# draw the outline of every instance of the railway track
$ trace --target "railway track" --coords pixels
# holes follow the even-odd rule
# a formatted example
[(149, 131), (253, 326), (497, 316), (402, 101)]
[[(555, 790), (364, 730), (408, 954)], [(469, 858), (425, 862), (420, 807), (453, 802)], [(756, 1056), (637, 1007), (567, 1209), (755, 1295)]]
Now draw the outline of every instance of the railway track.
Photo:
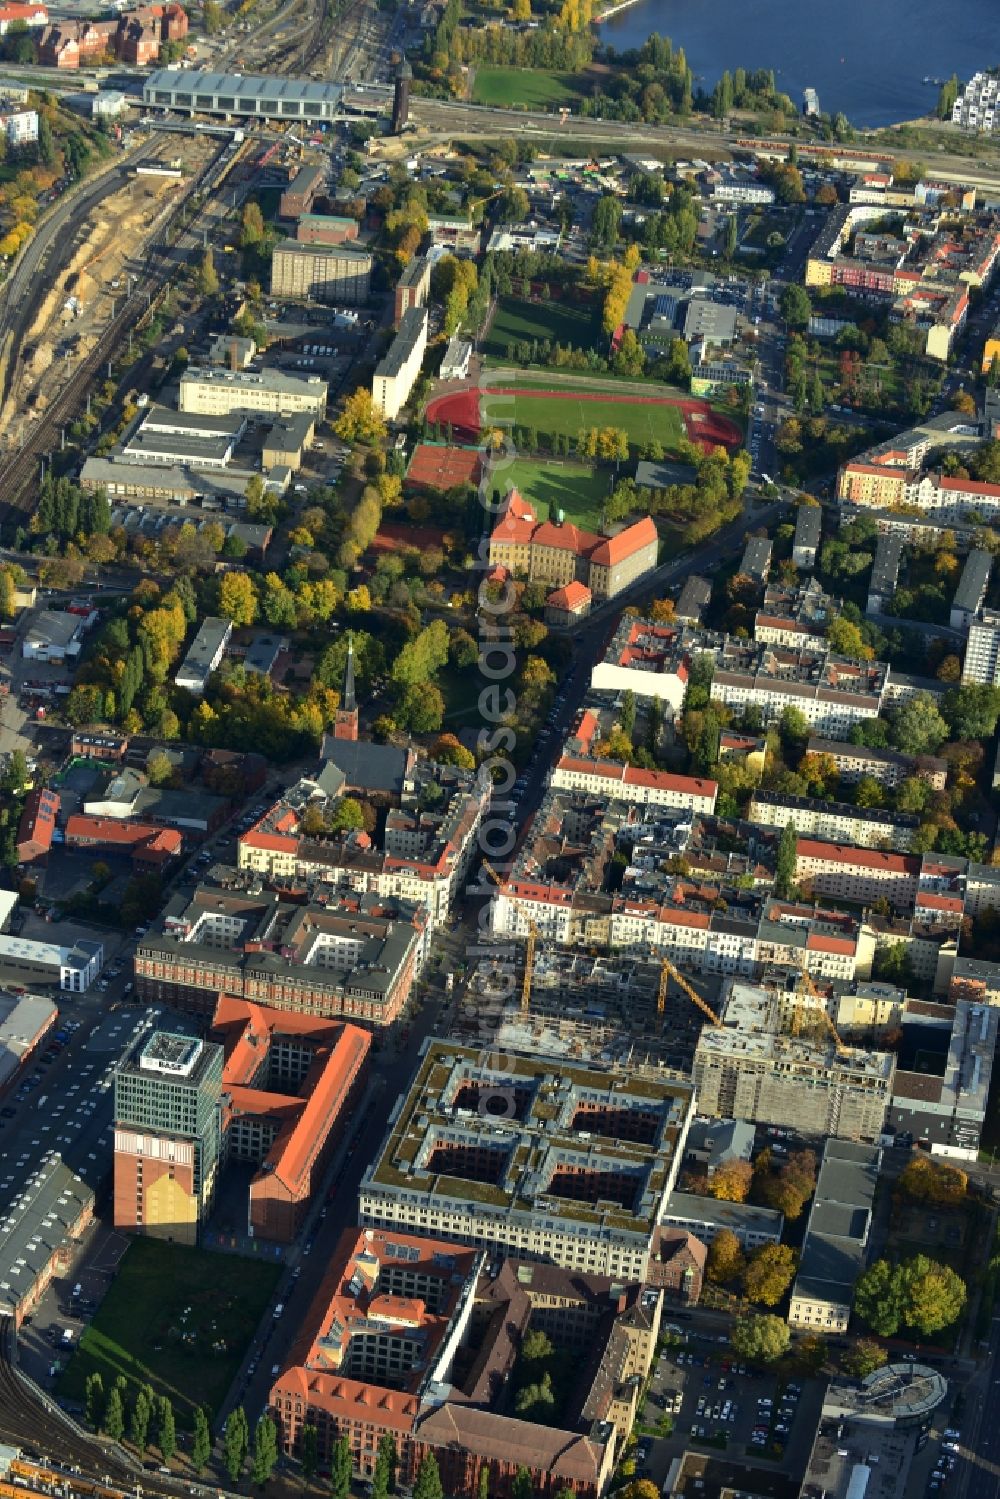
[(40, 1397), (32, 1385), (21, 1376), (10, 1359), (10, 1346), (14, 1335), (10, 1321), (0, 1337), (0, 1432), (5, 1440), (32, 1455), (52, 1459), (67, 1467), (84, 1466), (91, 1472), (99, 1470), (133, 1488), (139, 1470), (111, 1447), (82, 1435), (57, 1407)]
[(240, 155), (231, 142), (212, 161), (190, 191), (203, 193), (204, 199), (192, 221), (174, 239), (170, 236), (188, 200), (178, 203), (162, 227), (159, 241), (148, 253), (143, 275), (137, 279), (135, 288), (107, 326), (94, 349), (80, 363), (56, 397), (31, 428), (20, 449), (0, 464), (0, 489), (6, 514), (30, 512), (33, 507), (35, 484), (42, 458), (56, 446), (59, 430), (77, 414), (100, 371), (128, 333), (146, 311), (152, 299), (187, 256), (200, 243), (196, 226), (210, 199)]

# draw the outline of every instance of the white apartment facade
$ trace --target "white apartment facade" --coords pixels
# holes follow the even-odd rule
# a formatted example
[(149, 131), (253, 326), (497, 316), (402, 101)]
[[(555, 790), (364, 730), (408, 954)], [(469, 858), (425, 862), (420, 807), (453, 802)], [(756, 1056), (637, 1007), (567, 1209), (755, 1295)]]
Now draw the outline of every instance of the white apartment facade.
[(805, 838), (798, 838), (795, 881), (801, 885), (806, 882), (815, 893), (856, 903), (870, 904), (883, 897), (898, 911), (911, 911), (914, 905), (920, 874), (920, 858), (909, 855)]
[(274, 370), (256, 371), (198, 367), (186, 369), (179, 382), (179, 411), (211, 415), (226, 415), (236, 413), (259, 413), (287, 416), (303, 413), (313, 415), (318, 422), (325, 417), (328, 391), (327, 383), (317, 376), (301, 376)]
[(920, 822), (916, 816), (888, 813), (879, 809), (866, 809), (847, 804), (822, 801), (777, 793), (756, 791), (752, 797), (748, 813), (749, 820), (760, 825), (783, 828), (790, 822), (794, 823), (797, 833), (838, 843), (852, 844), (864, 848), (891, 849), (898, 852), (907, 852)]
[(718, 784), (713, 780), (639, 769), (609, 761), (569, 756), (563, 756), (549, 776), (549, 784), (554, 788), (595, 794), (637, 805), (665, 807), (709, 815), (714, 812), (718, 793)]
[(420, 370), (427, 345), (428, 327), (427, 308), (422, 307), (409, 307), (403, 314), (398, 332), (384, 358), (379, 362), (373, 375), (372, 394), (374, 405), (386, 420), (395, 420), (409, 398)]

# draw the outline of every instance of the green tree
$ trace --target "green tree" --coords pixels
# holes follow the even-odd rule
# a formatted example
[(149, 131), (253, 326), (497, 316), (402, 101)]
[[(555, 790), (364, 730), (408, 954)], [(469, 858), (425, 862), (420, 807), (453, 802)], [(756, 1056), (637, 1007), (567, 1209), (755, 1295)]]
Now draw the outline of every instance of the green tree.
[(219, 279), (214, 263), (213, 253), (210, 247), (206, 247), (198, 268), (196, 279), (196, 289), (201, 296), (207, 298), (217, 295), (219, 288)]
[(237, 1406), (230, 1413), (226, 1422), (223, 1443), (223, 1462), (231, 1481), (236, 1484), (244, 1467), (249, 1447), (249, 1435), (247, 1418), (242, 1407)]
[(14, 618), (15, 608), (14, 604), (15, 586), (13, 575), (8, 568), (0, 568), (0, 618), (7, 620)]
[(706, 1277), (715, 1284), (726, 1284), (742, 1276), (746, 1263), (745, 1257), (739, 1240), (731, 1230), (721, 1229), (714, 1237), (709, 1245), (706, 1263)]
[(893, 1336), (899, 1328), (901, 1319), (901, 1301), (899, 1280), (894, 1267), (883, 1258), (874, 1262), (859, 1278), (855, 1286), (854, 1311), (872, 1330), (881, 1336)]
[(611, 251), (618, 241), (623, 208), (621, 203), (617, 197), (611, 194), (605, 194), (599, 198), (594, 207), (590, 240), (593, 247)]
[(515, 1410), (522, 1419), (537, 1422), (544, 1425), (550, 1423), (555, 1408), (555, 1395), (552, 1385), (551, 1374), (546, 1370), (539, 1380), (525, 1385), (519, 1390), (515, 1399)]
[(902, 1320), (905, 1327), (925, 1336), (929, 1336), (955, 1323), (961, 1315), (966, 1302), (967, 1294), (965, 1283), (951, 1267), (922, 1255), (918, 1255), (900, 1265), (899, 1272), (902, 1297)]
[(262, 1487), (267, 1483), (273, 1472), (278, 1456), (276, 1427), (272, 1418), (265, 1413), (261, 1415), (255, 1428), (251, 1474), (252, 1482)]
[(480, 1469), (477, 1484), (477, 1499), (490, 1499), (490, 1470), (488, 1461), (484, 1461)]
[(363, 829), (365, 824), (364, 811), (359, 801), (351, 797), (343, 797), (337, 803), (329, 820), (330, 829), (335, 832), (351, 831)]
[(984, 740), (990, 738), (995, 732), (1000, 709), (1000, 689), (989, 685), (971, 684), (953, 688), (944, 695), (941, 706), (941, 713), (947, 724), (952, 738), (966, 740)]
[(863, 1379), (888, 1362), (888, 1354), (881, 1344), (870, 1338), (859, 1338), (843, 1357), (845, 1371), (859, 1379)]
[(163, 1462), (167, 1465), (171, 1460), (176, 1450), (176, 1432), (174, 1411), (171, 1399), (164, 1395), (159, 1402), (159, 1416), (157, 1440)]
[(87, 1376), (85, 1383), (85, 1421), (95, 1430), (101, 1430), (105, 1401), (102, 1375), (96, 1371)]
[(631, 739), (633, 738), (636, 718), (636, 705), (635, 696), (631, 689), (626, 689), (622, 697), (622, 704), (619, 719), (621, 730)]
[(910, 755), (933, 754), (948, 736), (948, 726), (938, 709), (932, 696), (926, 692), (919, 692), (912, 698), (904, 701), (892, 715), (891, 736), (894, 746)]
[(249, 626), (255, 623), (257, 616), (257, 597), (253, 581), (247, 573), (234, 570), (224, 574), (220, 582), (218, 610), (221, 617), (230, 619), (235, 626)]
[(398, 1463), (396, 1444), (393, 1438), (387, 1434), (379, 1442), (374, 1472), (371, 1499), (387, 1499), (395, 1492), (395, 1482)]
[(266, 236), (266, 227), (260, 206), (255, 200), (249, 200), (245, 204), (242, 212), (240, 234), (240, 244), (242, 248), (258, 246)]
[(788, 1289), (795, 1273), (797, 1258), (794, 1250), (783, 1244), (766, 1244), (755, 1251), (743, 1275), (744, 1290), (749, 1300), (770, 1307), (777, 1305)]
[(349, 1499), (352, 1474), (352, 1458), (349, 1438), (345, 1433), (336, 1440), (331, 1455), (331, 1481), (330, 1486), (332, 1499)]
[(412, 1499), (444, 1499), (444, 1493), (437, 1462), (433, 1453), (427, 1453), (421, 1461), (417, 1471), (412, 1493)]
[(449, 636), (447, 626), (443, 620), (434, 620), (403, 647), (392, 667), (391, 676), (395, 683), (407, 687), (424, 683), (435, 676), (447, 663), (449, 651)]
[(769, 1363), (774, 1361), (787, 1351), (790, 1343), (790, 1331), (784, 1319), (772, 1314), (751, 1315), (741, 1316), (734, 1325), (731, 1336), (731, 1346), (738, 1357), (758, 1362)]
[(865, 643), (859, 625), (840, 615), (831, 620), (827, 628), (826, 637), (831, 649), (835, 654), (854, 660), (871, 660), (874, 654), (872, 648)]
[(775, 893), (782, 899), (787, 899), (795, 885), (797, 862), (797, 844), (798, 836), (794, 821), (790, 820), (782, 830), (777, 850), (775, 872)]
[(212, 1443), (211, 1433), (207, 1414), (203, 1407), (197, 1406), (194, 1412), (194, 1429), (191, 1454), (191, 1461), (195, 1472), (199, 1474), (205, 1470), (211, 1455)]
[(735, 255), (738, 243), (738, 224), (737, 215), (733, 211), (726, 220), (724, 246), (726, 258), (731, 259)]
[(149, 1385), (143, 1385), (137, 1390), (131, 1413), (129, 1432), (130, 1440), (141, 1456), (146, 1449), (149, 1426), (153, 1411), (154, 1394)]
[(441, 690), (431, 682), (406, 688), (394, 711), (396, 723), (415, 734), (428, 734), (439, 730), (443, 720), (445, 704)]
[(121, 1441), (125, 1428), (125, 1414), (121, 1388), (116, 1384), (112, 1389), (108, 1398), (103, 1421), (103, 1428), (107, 1435), (114, 1441)]
[(529, 1470), (523, 1465), (518, 1468), (511, 1485), (511, 1499), (534, 1499), (534, 1488)]
[[(318, 1433), (315, 1424), (308, 1421), (302, 1428), (300, 1442), (300, 1457), (302, 1473), (306, 1484), (310, 1483), (316, 1473), (318, 1465)], [(383, 1494), (377, 1499), (386, 1499)], [(376, 1466), (376, 1483), (378, 1475), (378, 1470)], [(375, 1499), (375, 1493), (373, 1488), (373, 1499)]]
[(812, 311), (809, 295), (803, 287), (795, 283), (789, 283), (782, 291), (780, 301), (781, 314), (787, 324), (794, 328), (806, 328)]

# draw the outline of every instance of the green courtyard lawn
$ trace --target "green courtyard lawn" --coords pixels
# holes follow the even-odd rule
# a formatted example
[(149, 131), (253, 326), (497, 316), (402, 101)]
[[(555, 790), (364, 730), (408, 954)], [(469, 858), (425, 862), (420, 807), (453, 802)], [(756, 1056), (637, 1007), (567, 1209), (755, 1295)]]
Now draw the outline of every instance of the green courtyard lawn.
[(532, 109), (554, 107), (571, 106), (580, 99), (578, 82), (574, 75), (542, 70), (495, 66), (483, 66), (476, 69), (473, 96), (473, 103), (496, 107), (523, 107)]
[(179, 1426), (191, 1427), (194, 1408), (201, 1403), (218, 1412), (280, 1277), (282, 1266), (272, 1262), (209, 1252), (148, 1238), (135, 1238), (125, 1253), (116, 1277), (57, 1385), (57, 1395), (82, 1402), (88, 1374), (100, 1372), (106, 1394), (120, 1374), (125, 1376), (132, 1388), (147, 1381), (157, 1393), (171, 1398)]
[(515, 297), (500, 297), (489, 333), (481, 346), (485, 355), (502, 360), (507, 357), (507, 346), (512, 343), (546, 339), (579, 349), (591, 349), (602, 339), (598, 306), (588, 304), (582, 305), (553, 300), (538, 303)]
[(609, 492), (610, 470), (595, 470), (588, 465), (519, 459), (510, 465), (504, 465), (497, 473), (496, 482), (505, 490), (513, 486), (533, 505), (540, 520), (548, 519), (550, 505), (563, 511), (566, 520), (592, 532), (600, 532), (602, 505)]
[(475, 664), (470, 668), (461, 670), (449, 665), (443, 668), (434, 679), (444, 698), (445, 708), (443, 728), (445, 732), (459, 733), (462, 728), (473, 726), (478, 727), (482, 717), (479, 701), (479, 695), (485, 682)]
[(682, 413), (674, 406), (649, 402), (602, 399), (599, 391), (578, 394), (572, 389), (561, 389), (557, 397), (547, 397), (540, 390), (536, 393), (529, 389), (518, 389), (513, 396), (484, 396), (481, 403), (482, 421), (487, 428), (494, 421), (535, 430), (540, 437), (562, 435), (574, 441), (581, 429), (613, 427), (624, 430), (632, 447), (642, 447), (652, 440), (658, 441), (666, 453), (677, 451), (685, 432)]

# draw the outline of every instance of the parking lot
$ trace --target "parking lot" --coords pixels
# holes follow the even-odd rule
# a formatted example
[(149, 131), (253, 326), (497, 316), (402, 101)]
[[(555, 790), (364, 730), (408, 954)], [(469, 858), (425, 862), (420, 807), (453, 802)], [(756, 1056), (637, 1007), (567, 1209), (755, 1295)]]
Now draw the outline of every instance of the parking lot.
[[(821, 1385), (816, 1381), (779, 1382), (774, 1375), (755, 1371), (732, 1357), (726, 1335), (681, 1328), (683, 1344), (661, 1351), (649, 1387), (647, 1403), (639, 1422), (649, 1430), (639, 1438), (636, 1475), (663, 1484), (672, 1459), (689, 1448), (748, 1462), (763, 1458), (768, 1471), (776, 1467), (789, 1471), (801, 1471), (811, 1445), (822, 1398)], [(670, 1436), (655, 1433), (668, 1416), (673, 1422)]]

